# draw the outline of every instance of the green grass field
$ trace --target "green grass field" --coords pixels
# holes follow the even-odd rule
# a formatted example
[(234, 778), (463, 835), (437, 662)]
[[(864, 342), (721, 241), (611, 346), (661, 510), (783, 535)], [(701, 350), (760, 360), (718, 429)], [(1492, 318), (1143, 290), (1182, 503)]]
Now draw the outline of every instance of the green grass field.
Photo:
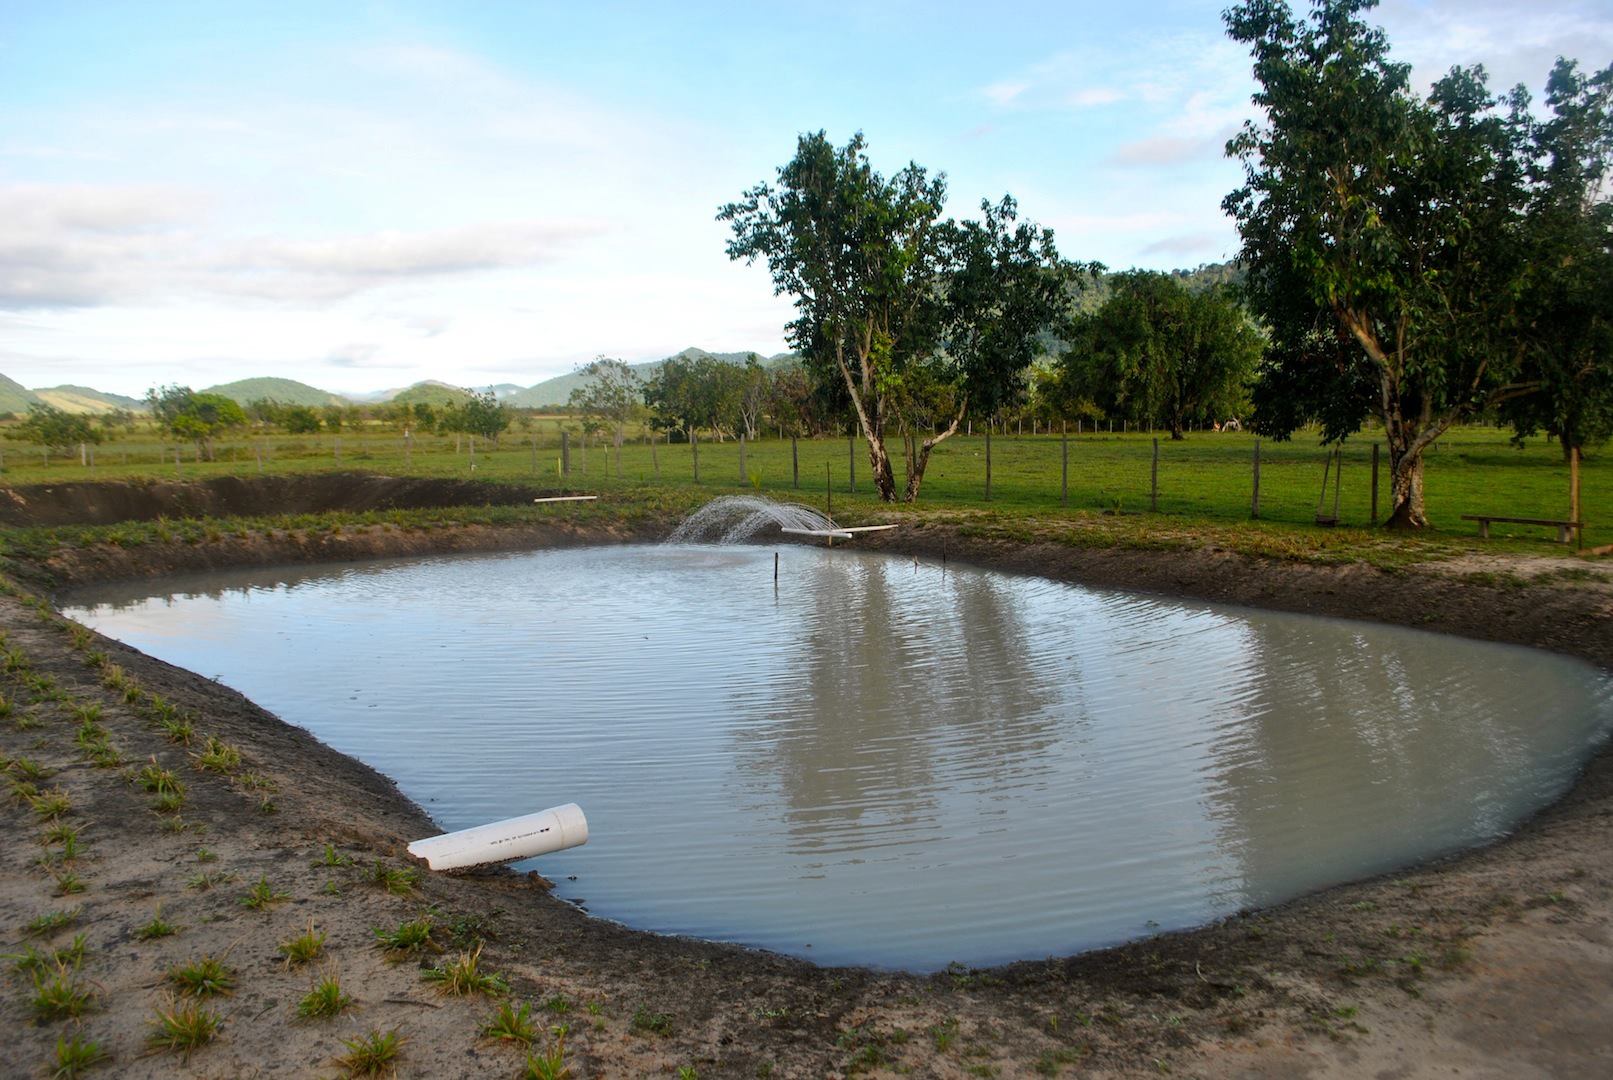
[[(579, 434), (571, 434), (571, 474), (560, 477), (558, 420), (545, 419), (529, 433), (509, 432), (497, 447), (437, 436), (417, 437), (408, 448), (400, 435), (386, 432), (240, 438), (218, 443), (215, 462), (197, 462), (194, 445), (176, 447), (148, 436), (97, 446), (93, 466), (58, 456), (46, 463), (40, 449), (12, 443), (4, 447), (4, 481), (13, 484), (138, 477), (195, 478), (223, 474), (363, 470), (395, 475), (446, 476), (532, 483), (545, 487), (656, 499), (679, 504), (750, 490), (824, 507), (830, 488), (836, 512), (875, 510), (864, 444), (841, 438), (798, 441), (799, 489), (795, 487), (790, 440), (768, 437), (746, 446), (743, 474), (738, 442), (699, 441), (697, 482), (694, 455), (688, 443), (647, 445), (642, 434), (617, 451), (597, 442), (584, 449)], [(1555, 443), (1540, 437), (1515, 448), (1504, 431), (1475, 426), (1448, 433), (1428, 455), (1425, 475), (1427, 510), (1441, 537), (1472, 539), (1477, 527), (1459, 517), (1470, 512), (1563, 519), (1568, 513), (1568, 470)], [(1061, 437), (1005, 434), (991, 439), (992, 500), (985, 502), (985, 438), (979, 434), (948, 439), (933, 454), (920, 497), (921, 509), (991, 508), (1012, 517), (1061, 513)], [(1160, 437), (1157, 513), (1174, 526), (1229, 526), (1249, 522), (1254, 436), (1196, 432), (1180, 443)], [(1149, 511), (1152, 435), (1089, 432), (1068, 438), (1068, 512)], [(1314, 529), (1327, 451), (1304, 433), (1289, 443), (1261, 440), (1261, 516), (1266, 528)], [(1587, 457), (1582, 473), (1582, 513), (1587, 521), (1586, 547), (1613, 542), (1613, 470), (1600, 453)], [(1346, 445), (1338, 515), (1345, 529), (1368, 527), (1371, 508), (1371, 444), (1363, 436)], [(1497, 525), (1493, 534), (1499, 544), (1562, 551), (1547, 528)], [(1388, 511), (1387, 455), (1383, 455), (1379, 517)], [(1322, 509), (1332, 512), (1333, 486), (1330, 480)]]

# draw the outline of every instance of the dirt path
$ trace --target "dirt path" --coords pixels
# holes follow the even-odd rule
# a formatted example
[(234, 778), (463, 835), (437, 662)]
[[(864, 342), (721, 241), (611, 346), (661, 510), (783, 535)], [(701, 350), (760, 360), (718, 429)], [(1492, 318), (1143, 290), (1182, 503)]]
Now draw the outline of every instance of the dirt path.
[[(562, 1050), (574, 1076), (941, 1076), (1503, 1076), (1602, 1077), (1613, 1071), (1613, 756), (1604, 750), (1569, 796), (1500, 845), (1201, 929), (1068, 959), (924, 976), (822, 968), (756, 951), (638, 933), (583, 915), (527, 878), (505, 872), (461, 879), (424, 874), (411, 886), (402, 844), (432, 827), (386, 780), (216, 684), (76, 629), (19, 596), (0, 596), (0, 689), (12, 710), (0, 722), (8, 798), (0, 864), (0, 935), (8, 954), (0, 1021), (14, 1035), (6, 1072), (47, 1076), (59, 1037), (77, 1033), (109, 1053), (103, 1075), (340, 1075), (341, 1040), (396, 1030), (403, 1041), (394, 1065), (406, 1076), (521, 1076), (525, 1048), (480, 1034), (501, 1000), (530, 1004), (537, 1051)], [(934, 522), (886, 539), (885, 546), (1073, 580), (1392, 621), (1555, 648), (1613, 668), (1613, 595), (1600, 583), (1564, 579), (1555, 567), (1516, 567), (1485, 585), (1468, 570), (1403, 572), (1261, 563), (1215, 551), (1161, 554), (1019, 544)], [(47, 566), (58, 582), (194, 567), (621, 539), (632, 530), (550, 527), (228, 537), (214, 545), (61, 551)], [(210, 955), (233, 970), (233, 992), (202, 1001), (223, 1020), (216, 1037), (187, 1057), (147, 1043), (157, 1009), (177, 1000), (169, 972)], [(37, 1018), (26, 950), (66, 954), (40, 976), (92, 994), (79, 1019)], [(480, 966), (505, 978), (509, 992), (445, 996), (426, 976), (480, 947)], [(331, 1020), (299, 1019), (296, 1005), (322, 973), (334, 973), (355, 1004)], [(427, 919), (432, 944), (410, 955), (383, 952), (373, 931)], [(277, 949), (312, 926), (326, 935), (322, 957), (292, 968)], [(148, 765), (183, 785), (181, 804), (163, 810), (141, 781)], [(69, 925), (30, 932), (30, 923), (52, 912), (77, 912)], [(209, 734), (242, 755), (204, 757)], [(143, 938), (157, 916), (179, 928), (171, 936)], [(258, 909), (244, 904), (261, 878), (272, 900)], [(57, 824), (81, 829), (72, 859)], [(163, 729), (192, 725), (188, 747)], [(57, 897), (69, 873), (85, 890)]]

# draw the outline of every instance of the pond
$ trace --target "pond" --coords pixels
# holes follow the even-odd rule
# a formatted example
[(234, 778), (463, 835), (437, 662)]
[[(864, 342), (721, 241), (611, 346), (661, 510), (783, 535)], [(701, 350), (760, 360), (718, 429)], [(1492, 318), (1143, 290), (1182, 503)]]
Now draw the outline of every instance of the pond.
[(1494, 839), (1564, 791), (1613, 726), (1613, 681), (1592, 666), (1546, 653), (1397, 628), (1114, 592), (839, 548), (780, 547), (777, 584), (771, 547), (639, 545), (216, 574), (83, 590), (61, 598), (67, 614), (147, 652), (220, 681), (391, 777), (447, 830), (577, 801), (589, 815), (589, 844), (534, 861), (562, 896), (633, 927), (755, 945), (824, 962), (921, 969), (1062, 955), (1188, 926)]

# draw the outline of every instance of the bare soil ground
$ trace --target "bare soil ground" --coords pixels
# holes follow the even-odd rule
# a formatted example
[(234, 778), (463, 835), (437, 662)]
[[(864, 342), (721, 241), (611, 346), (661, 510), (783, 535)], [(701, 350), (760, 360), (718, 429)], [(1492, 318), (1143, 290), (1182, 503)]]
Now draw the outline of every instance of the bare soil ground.
[[(343, 1040), (396, 1030), (399, 1076), (522, 1076), (525, 1047), (481, 1033), (500, 1002), (529, 1003), (538, 1052), (562, 1051), (573, 1076), (912, 1076), (1599, 1077), (1613, 1074), (1613, 757), (1604, 749), (1569, 795), (1500, 844), (1201, 928), (1076, 957), (927, 975), (827, 968), (752, 950), (637, 932), (589, 916), (547, 894), (542, 881), (504, 871), (452, 878), (412, 868), (402, 846), (434, 827), (384, 778), (214, 683), (73, 627), (23, 592), (0, 596), (0, 689), (12, 710), (0, 719), (5, 835), (0, 844), (0, 949), (13, 955), (0, 975), (0, 1025), (13, 1036), (1, 1074), (49, 1075), (59, 1037), (94, 1039), (110, 1057), (90, 1075), (342, 1075)], [(998, 539), (976, 521), (922, 520), (876, 541), (883, 547), (1083, 582), (1392, 622), (1555, 649), (1613, 669), (1613, 590), (1591, 564), (1522, 560), (1401, 571), (1266, 562), (1207, 548), (1165, 553), (1070, 547), (1061, 520), (1048, 520), (1041, 544)], [(62, 584), (203, 567), (633, 539), (634, 528), (526, 527), (222, 535), (217, 543), (63, 550), (28, 571), (32, 582)], [(215, 1038), (187, 1054), (150, 1043), (156, 1011), (195, 1000), (222, 1021)], [(502, 975), (508, 991), (445, 995), (427, 976), (480, 947), (480, 969)], [(171, 973), (206, 956), (232, 969), (230, 993), (201, 999), (180, 997)], [(297, 1002), (327, 973), (355, 1000), (333, 1019), (299, 1019)], [(432, 942), (413, 954), (385, 952), (373, 932), (426, 918)], [(326, 935), (322, 956), (291, 967), (277, 948), (310, 928)], [(46, 1015), (56, 979), (91, 996), (74, 1019)], [(184, 789), (177, 808), (141, 782), (147, 766), (168, 770)], [(164, 702), (193, 725), (189, 746), (162, 729)], [(241, 753), (239, 765), (204, 757), (209, 735)], [(272, 899), (259, 908), (245, 904), (260, 881)], [(81, 830), (71, 858), (59, 824)], [(51, 912), (72, 916), (59, 928), (38, 925)], [(147, 938), (158, 916), (178, 932)]]

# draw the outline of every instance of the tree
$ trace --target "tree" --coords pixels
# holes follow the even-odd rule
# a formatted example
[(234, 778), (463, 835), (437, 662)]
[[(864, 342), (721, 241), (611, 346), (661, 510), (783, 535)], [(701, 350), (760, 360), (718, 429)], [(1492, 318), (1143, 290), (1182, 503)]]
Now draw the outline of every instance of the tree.
[(736, 381), (735, 407), (746, 434), (752, 440), (756, 439), (759, 420), (769, 397), (770, 381), (768, 371), (762, 367), (757, 353), (749, 353)]
[(637, 373), (621, 360), (600, 356), (576, 372), (586, 380), (570, 392), (569, 403), (572, 409), (610, 424), (614, 432), (614, 445), (621, 447), (625, 425), (642, 405), (643, 384)]
[(1613, 435), (1613, 235), (1613, 202), (1601, 194), (1613, 157), (1613, 65), (1590, 77), (1580, 73), (1575, 62), (1559, 58), (1548, 79), (1546, 101), (1552, 116), (1535, 127), (1531, 144), (1531, 189), (1525, 234), (1530, 266), (1521, 300), (1525, 313), (1525, 366), (1542, 391), (1507, 403), (1501, 411), (1520, 439), (1542, 429), (1560, 442), (1565, 456)]
[(158, 425), (176, 438), (195, 442), (199, 453), (210, 461), (214, 460), (212, 440), (225, 431), (246, 425), (247, 417), (240, 405), (232, 399), (218, 394), (192, 391), (189, 387), (170, 385), (148, 390), (146, 400)]
[(279, 420), (287, 432), (293, 434), (310, 434), (317, 433), (321, 427), (320, 415), (311, 407), (306, 405), (292, 405), (281, 408), (279, 416)]
[(472, 435), (479, 435), (496, 444), (502, 432), (508, 428), (512, 419), (509, 408), (498, 400), (493, 390), (477, 391), (466, 388), (467, 398), (455, 407), (450, 407), (456, 422), (456, 430)]
[(1535, 389), (1523, 376), (1517, 300), (1522, 269), (1520, 141), (1527, 125), (1526, 96), (1519, 89), (1503, 101), (1488, 94), (1483, 69), (1453, 69), (1425, 99), (1410, 88), (1408, 65), (1391, 61), (1386, 36), (1359, 18), (1376, 0), (1314, 0), (1309, 20), (1297, 20), (1281, 0), (1246, 0), (1225, 13), (1230, 36), (1251, 46), (1265, 124), (1248, 123), (1227, 149), (1244, 163), (1246, 183), (1222, 202), (1241, 230), (1249, 305), (1269, 331), (1269, 343), (1255, 395), (1257, 431), (1283, 439), (1309, 419), (1321, 420), (1325, 441), (1341, 440), (1374, 414), (1384, 423), (1391, 478), (1390, 527), (1426, 527), (1422, 480), (1423, 452), (1448, 428)]
[(29, 442), (66, 453), (79, 444), (100, 444), (104, 439), (103, 431), (95, 426), (87, 416), (70, 413), (42, 402), (29, 403), (27, 416), (8, 433), (9, 438)]
[(652, 412), (652, 424), (664, 430), (681, 430), (687, 435), (703, 427), (721, 433), (729, 420), (737, 418), (737, 398), (740, 382), (738, 366), (710, 356), (675, 356), (667, 360), (642, 388), (643, 400)]
[[(792, 295), (798, 315), (786, 332), (815, 382), (841, 384), (866, 441), (875, 488), (886, 502), (898, 498), (886, 436), (903, 434), (907, 468), (906, 499), (915, 500), (931, 449), (954, 432), (971, 408), (987, 409), (1013, 392), (1030, 357), (1021, 336), (1037, 315), (1039, 273), (1055, 270), (1051, 233), (1017, 222), (1012, 199), (986, 209), (985, 222), (959, 225), (941, 218), (946, 182), (913, 162), (886, 179), (871, 167), (860, 132), (838, 151), (821, 132), (800, 137), (794, 158), (778, 170), (778, 185), (759, 184), (719, 210), (718, 218), (731, 226), (730, 259), (767, 260), (776, 293)], [(939, 411), (947, 422), (943, 430), (919, 442), (916, 432), (929, 429)]]
[(1111, 297), (1096, 311), (1076, 317), (1071, 328), (1071, 346), (1060, 359), (1058, 381), (1063, 384), (1061, 400), (1093, 402), (1104, 414), (1148, 424), (1163, 419), (1173, 439), (1182, 439), (1188, 422), (1235, 414), (1261, 354), (1262, 340), (1240, 307), (1220, 288), (1191, 293), (1170, 274), (1133, 270), (1111, 278)]

